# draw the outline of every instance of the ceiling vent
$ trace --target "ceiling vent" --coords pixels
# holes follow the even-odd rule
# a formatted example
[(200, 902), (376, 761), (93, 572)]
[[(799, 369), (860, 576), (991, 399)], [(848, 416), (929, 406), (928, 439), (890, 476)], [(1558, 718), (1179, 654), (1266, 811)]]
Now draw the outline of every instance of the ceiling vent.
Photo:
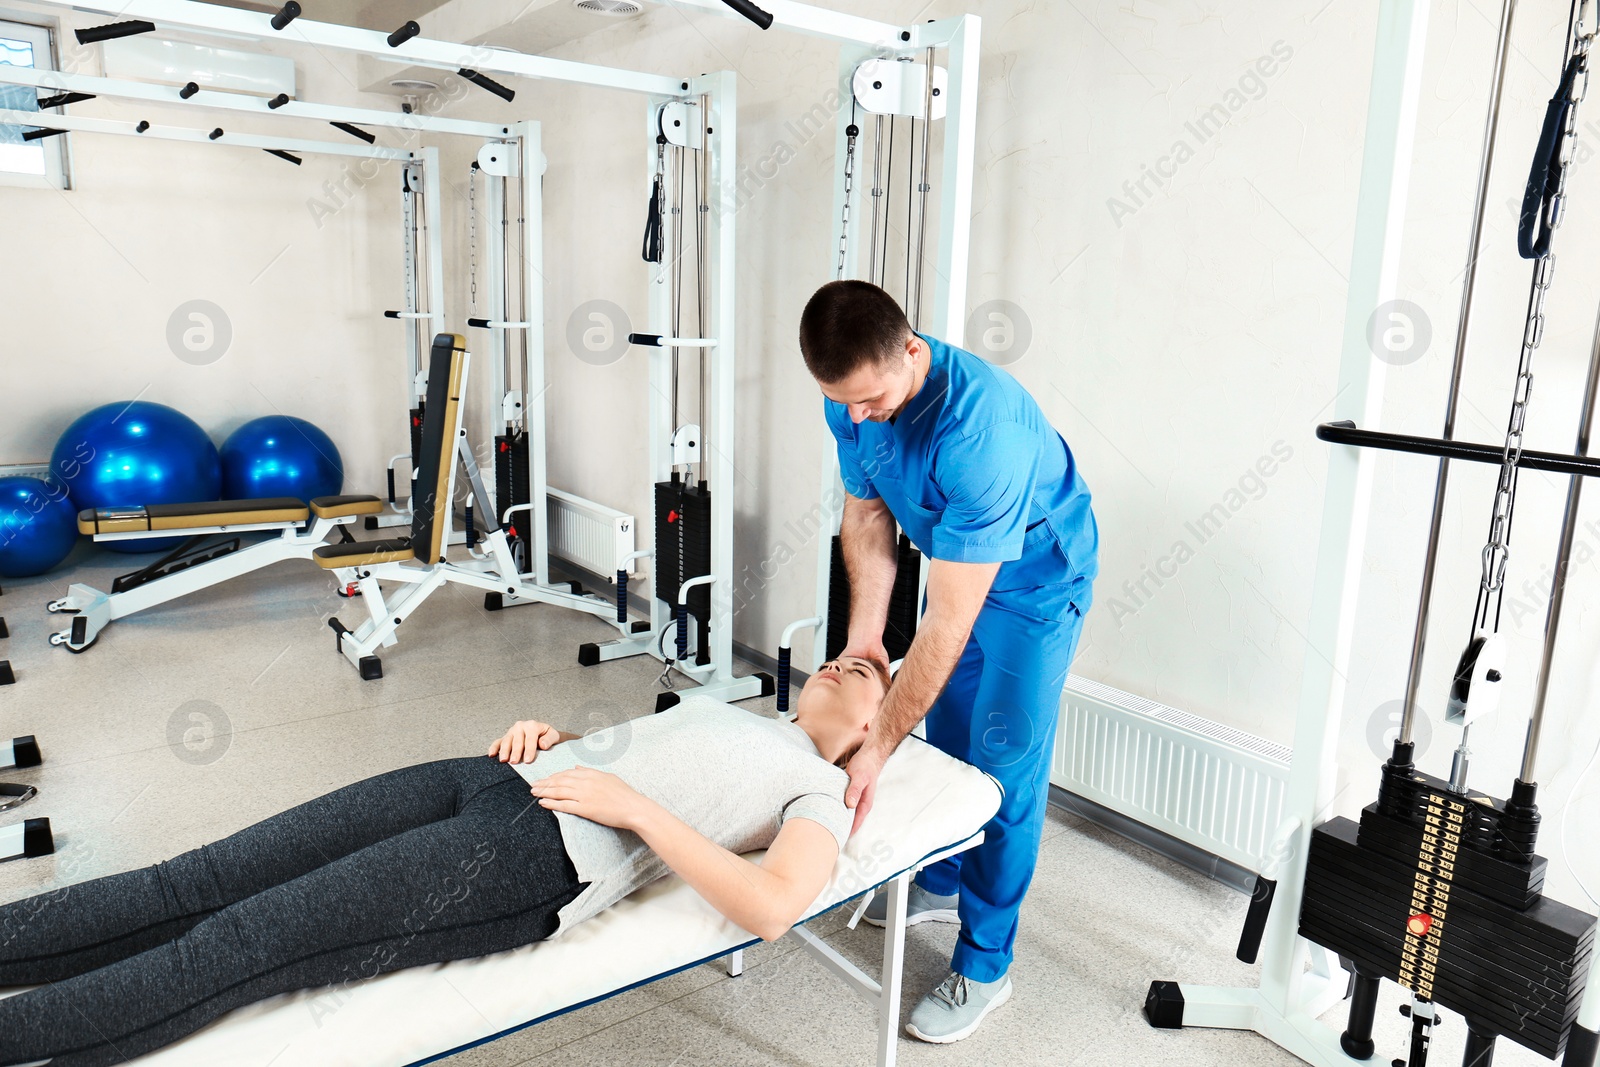
[(629, 17), (641, 14), (643, 5), (635, 0), (574, 0), (575, 7), (586, 12), (613, 17)]

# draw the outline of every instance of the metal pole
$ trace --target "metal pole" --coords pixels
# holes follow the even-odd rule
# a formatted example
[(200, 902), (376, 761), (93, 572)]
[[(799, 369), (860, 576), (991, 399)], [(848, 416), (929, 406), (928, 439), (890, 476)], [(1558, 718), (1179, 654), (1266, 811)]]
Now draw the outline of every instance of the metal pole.
[[(1491, 90), (1460, 309), (1443, 438), (1453, 438), (1466, 349), (1472, 301), (1483, 231), (1486, 204), (1497, 136), (1498, 121), (1509, 54), (1509, 42), (1516, 0), (1504, 0), (1496, 50), (1495, 77)], [(1428, 621), (1448, 484), (1449, 460), (1441, 460), (1436, 483), (1434, 501), (1399, 737), (1398, 742), (1404, 745), (1412, 740), (1417, 693), (1420, 685)]]
[[(1523, 782), (1535, 783), (1534, 770), (1540, 739), (1554, 653), (1579, 512), (1584, 478), (1573, 475), (1570, 480), (1548, 608), (1543, 647), (1533, 710), (1528, 729), (1520, 777)], [(1587, 455), (1600, 383), (1600, 316), (1598, 316), (1594, 335), (1575, 451), (1579, 455)]]
[(925, 67), (925, 83), (920, 175), (918, 186), (919, 214), (918, 224), (914, 305), (912, 320), (915, 327), (920, 328), (922, 324), (921, 316), (926, 236), (927, 202), (931, 188), (928, 181), (933, 114), (935, 59), (934, 49), (930, 47), (927, 51)]

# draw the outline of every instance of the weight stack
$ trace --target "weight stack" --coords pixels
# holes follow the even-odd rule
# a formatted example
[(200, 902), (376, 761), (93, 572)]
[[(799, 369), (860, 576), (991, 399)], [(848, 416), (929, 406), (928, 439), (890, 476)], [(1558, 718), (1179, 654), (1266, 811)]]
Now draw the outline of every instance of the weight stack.
[(1468, 799), (1447, 793), (1433, 805), (1434, 824), (1422, 851), (1405, 856), (1392, 847), (1374, 847), (1365, 828), (1339, 817), (1313, 831), (1299, 929), (1302, 936), (1465, 1017), (1477, 1032), (1502, 1036), (1551, 1059), (1561, 1056), (1582, 1001), (1596, 932), (1596, 918), (1541, 895), (1524, 908), (1515, 908), (1460, 881), (1457, 859), (1462, 853), (1455, 827), (1464, 827)]
[[(915, 635), (919, 616), (919, 591), (922, 561), (921, 554), (903, 532), (898, 539), (896, 577), (890, 600), (883, 640), (891, 662), (904, 657)], [(828, 622), (826, 657), (831, 660), (841, 654), (847, 644), (851, 599), (848, 573), (843, 557), (841, 536), (832, 538), (829, 583)]]
[[(495, 465), (496, 505), (502, 516), (511, 506), (528, 504), (530, 500), (529, 463), (529, 442), (526, 432), (514, 431), (495, 437)], [(515, 557), (522, 561), (531, 561), (531, 541), (532, 517), (526, 513), (520, 513), (512, 518), (507, 535)], [(532, 569), (527, 562), (522, 565)]]
[[(707, 488), (685, 484), (675, 475), (672, 481), (655, 484), (655, 565), (657, 573), (656, 596), (672, 605), (682, 582), (711, 573), (711, 497)], [(705, 628), (710, 622), (710, 587), (702, 585), (690, 590), (687, 607)]]

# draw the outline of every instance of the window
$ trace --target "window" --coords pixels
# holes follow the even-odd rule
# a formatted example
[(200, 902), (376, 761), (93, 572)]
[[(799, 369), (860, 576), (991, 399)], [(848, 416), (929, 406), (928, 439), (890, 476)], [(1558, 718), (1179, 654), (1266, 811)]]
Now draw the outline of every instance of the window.
[[(0, 124), (0, 184), (66, 188), (64, 136), (30, 141), (23, 140), (24, 127)], [(0, 64), (46, 70), (56, 69), (50, 28), (0, 19)], [(0, 82), (0, 109), (38, 111), (39, 90), (32, 86)]]

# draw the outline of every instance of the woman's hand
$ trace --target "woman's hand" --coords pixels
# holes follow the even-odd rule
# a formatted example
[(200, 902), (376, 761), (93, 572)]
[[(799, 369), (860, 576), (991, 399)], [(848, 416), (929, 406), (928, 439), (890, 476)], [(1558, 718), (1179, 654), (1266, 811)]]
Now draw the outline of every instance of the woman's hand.
[(605, 825), (620, 829), (637, 830), (642, 820), (655, 805), (616, 775), (589, 767), (578, 767), (556, 773), (533, 784), (531, 791), (542, 806), (553, 811), (569, 813)]
[(533, 762), (540, 751), (547, 750), (563, 740), (563, 734), (553, 726), (534, 720), (516, 722), (504, 737), (492, 743), (486, 755), (499, 758), (500, 762), (518, 763)]

